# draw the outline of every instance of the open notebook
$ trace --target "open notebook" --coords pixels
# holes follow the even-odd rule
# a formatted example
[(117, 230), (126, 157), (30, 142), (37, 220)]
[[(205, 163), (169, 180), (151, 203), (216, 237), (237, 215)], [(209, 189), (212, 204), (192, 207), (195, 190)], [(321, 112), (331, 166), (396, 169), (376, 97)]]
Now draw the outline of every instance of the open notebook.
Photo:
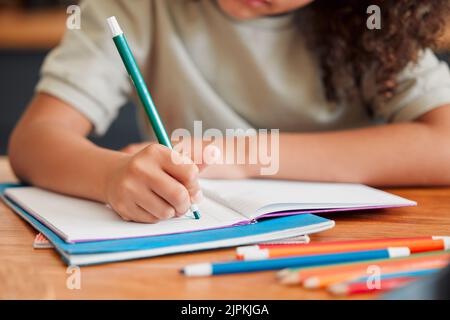
[(407, 206), (415, 205), (416, 203), (391, 194), (361, 185), (348, 184), (311, 183), (259, 180), (204, 180), (200, 182), (207, 198), (200, 204), (201, 220), (195, 220), (189, 217), (183, 217), (150, 225), (124, 221), (107, 206), (91, 201), (70, 197), (33, 187), (6, 188), (5, 196), (21, 207), (68, 243), (73, 243), (154, 236), (222, 228), (237, 225), (249, 224), (266, 217), (310, 213)]

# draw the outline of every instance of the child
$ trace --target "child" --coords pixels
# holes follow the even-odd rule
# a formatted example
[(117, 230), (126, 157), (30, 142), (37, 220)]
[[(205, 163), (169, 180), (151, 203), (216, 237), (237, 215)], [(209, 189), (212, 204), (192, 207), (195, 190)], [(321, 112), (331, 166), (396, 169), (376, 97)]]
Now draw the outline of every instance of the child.
[[(192, 129), (194, 120), (201, 120), (204, 128), (260, 128), (279, 129), (279, 171), (266, 178), (364, 183), (374, 185), (445, 185), (450, 183), (450, 73), (447, 65), (439, 61), (428, 48), (435, 45), (449, 11), (449, 1), (398, 0), (394, 1), (366, 0), (183, 0), (97, 0), (82, 2), (81, 30), (68, 30), (63, 42), (46, 58), (37, 94), (12, 135), (9, 154), (13, 169), (21, 179), (41, 187), (110, 204), (123, 219), (151, 223), (185, 214), (192, 201), (200, 201), (202, 196), (198, 181), (199, 167), (180, 153), (173, 155), (169, 149), (156, 144), (133, 146), (122, 152), (104, 149), (92, 144), (86, 137), (92, 131), (102, 135), (116, 116), (119, 108), (134, 91), (113, 43), (105, 20), (111, 15), (117, 16), (146, 79), (169, 133), (178, 128)], [(228, 165), (211, 165), (201, 173), (204, 177), (223, 178), (254, 178), (259, 176), (258, 165)], [(379, 6), (381, 29), (369, 28), (367, 10), (370, 5)], [(149, 127), (141, 120), (143, 132), (150, 133)], [(258, 152), (249, 148), (248, 153)]]

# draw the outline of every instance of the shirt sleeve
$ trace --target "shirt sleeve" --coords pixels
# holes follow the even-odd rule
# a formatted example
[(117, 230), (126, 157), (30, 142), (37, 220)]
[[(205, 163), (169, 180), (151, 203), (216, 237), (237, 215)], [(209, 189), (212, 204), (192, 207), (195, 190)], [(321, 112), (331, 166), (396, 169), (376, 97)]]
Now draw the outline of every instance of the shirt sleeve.
[(146, 0), (116, 0), (112, 1), (98, 0), (86, 0), (81, 3), (81, 25), (79, 30), (67, 30), (65, 35), (60, 45), (50, 52), (41, 69), (41, 77), (36, 88), (37, 92), (47, 93), (60, 99), (67, 103), (87, 117), (93, 125), (96, 134), (101, 135), (105, 133), (116, 116), (121, 106), (125, 104), (132, 91), (132, 87), (125, 68), (115, 47), (106, 20), (110, 16), (116, 16), (125, 34), (137, 61), (141, 67), (148, 57), (150, 49), (152, 27), (151, 23), (152, 1)]
[(375, 105), (374, 109), (375, 115), (389, 122), (405, 122), (414, 120), (426, 113), (438, 107), (450, 104), (450, 71), (448, 66), (444, 61), (439, 61), (432, 51), (428, 49), (422, 52), (417, 62), (406, 67), (404, 71), (398, 76), (398, 86), (393, 97), (383, 104)]

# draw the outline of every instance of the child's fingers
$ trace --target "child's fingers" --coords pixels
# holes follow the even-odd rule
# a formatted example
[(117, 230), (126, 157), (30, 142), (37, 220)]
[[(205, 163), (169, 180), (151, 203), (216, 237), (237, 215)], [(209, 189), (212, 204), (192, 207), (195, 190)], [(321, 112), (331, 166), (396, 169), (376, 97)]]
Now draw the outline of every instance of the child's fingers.
[(191, 159), (187, 157), (182, 155), (175, 151), (172, 151), (171, 157), (171, 161), (162, 163), (163, 168), (167, 173), (169, 175), (181, 183), (185, 187), (189, 194), (189, 195), (193, 202), (199, 202), (202, 200), (202, 196), (198, 179), (199, 172), (199, 168), (195, 165)]
[[(167, 212), (157, 212), (164, 217), (167, 215), (181, 215), (186, 213), (190, 206), (190, 194), (183, 184), (186, 179), (180, 179), (180, 175), (192, 175), (192, 170), (196, 170), (195, 165), (191, 164), (183, 164), (177, 165), (173, 162), (172, 155), (172, 150), (162, 145), (154, 144), (149, 146), (133, 158), (127, 169), (128, 181), (123, 182), (125, 192), (130, 192), (134, 198), (142, 199), (142, 197), (149, 197), (149, 193), (153, 192), (163, 199), (173, 207), (175, 212), (171, 214)], [(144, 208), (151, 212), (152, 205), (146, 202), (141, 200), (141, 204), (145, 206)], [(180, 159), (181, 156), (177, 154), (175, 162), (182, 162), (186, 159)], [(137, 185), (135, 181), (140, 181)]]
[(150, 171), (145, 169), (143, 165), (139, 165), (141, 171), (147, 176), (148, 187), (174, 207), (178, 216), (186, 213), (191, 205), (191, 201), (198, 202), (202, 197), (198, 180), (199, 170), (190, 158), (166, 147), (159, 145), (152, 145), (145, 149), (143, 155), (147, 159), (158, 159), (158, 163), (164, 173), (163, 175), (154, 170)]
[(138, 153), (153, 143), (134, 143), (136, 144), (131, 144), (121, 150), (122, 152), (130, 154), (136, 154)]
[(134, 222), (143, 223), (155, 224), (155, 223), (159, 222), (160, 219), (143, 208), (136, 204), (133, 208), (129, 210), (128, 217), (129, 219)]
[(153, 192), (163, 199), (174, 208), (174, 215), (180, 216), (186, 213), (189, 209), (191, 205), (191, 197), (186, 187), (172, 176), (164, 172), (162, 172), (152, 177), (151, 184), (147, 186), (152, 189)]
[(151, 191), (148, 193), (143, 194), (140, 196), (138, 195), (136, 199), (136, 204), (143, 209), (149, 214), (152, 215), (160, 220), (168, 220), (176, 216), (176, 211), (174, 207), (166, 201), (156, 194)]
[(203, 197), (201, 189), (198, 178), (199, 170), (196, 165), (192, 165), (187, 167), (181, 168), (179, 167), (172, 171), (168, 172), (172, 177), (181, 183), (186, 190), (190, 198), (194, 203), (198, 203), (202, 201)]
[(149, 213), (142, 208), (137, 205), (134, 202), (124, 203), (117, 204), (113, 209), (120, 215), (122, 219), (126, 221), (130, 221), (142, 223), (156, 223), (160, 220)]

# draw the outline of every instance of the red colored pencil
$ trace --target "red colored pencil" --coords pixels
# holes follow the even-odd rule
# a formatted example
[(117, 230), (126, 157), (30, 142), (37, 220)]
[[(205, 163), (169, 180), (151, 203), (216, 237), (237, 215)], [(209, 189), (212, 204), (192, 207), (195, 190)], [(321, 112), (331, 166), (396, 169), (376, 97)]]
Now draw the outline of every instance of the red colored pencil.
[(343, 295), (345, 296), (357, 294), (372, 293), (389, 291), (398, 288), (411, 282), (417, 279), (416, 277), (401, 277), (403, 278), (398, 278), (384, 279), (380, 280), (380, 286), (377, 288), (373, 288), (369, 287), (366, 281), (348, 283), (344, 283), (333, 285), (328, 288), (329, 292), (335, 295)]

